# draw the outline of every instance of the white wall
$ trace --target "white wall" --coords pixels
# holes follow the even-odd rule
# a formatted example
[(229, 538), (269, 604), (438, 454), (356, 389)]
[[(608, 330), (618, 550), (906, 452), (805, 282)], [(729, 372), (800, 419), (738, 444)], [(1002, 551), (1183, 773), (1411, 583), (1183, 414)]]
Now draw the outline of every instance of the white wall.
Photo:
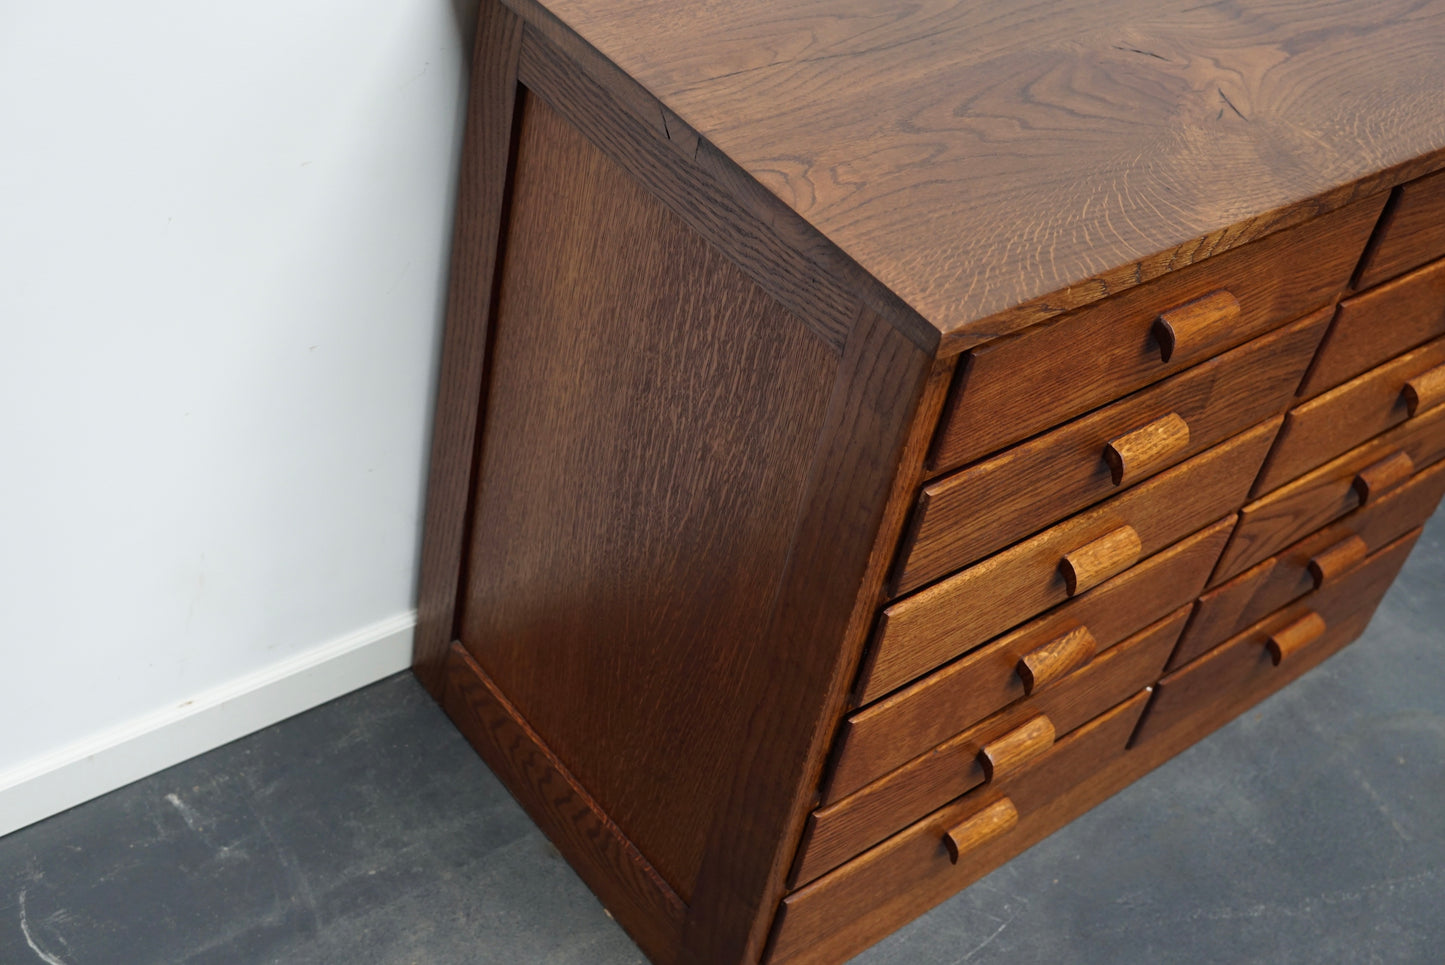
[[(417, 566), (421, 504), (471, 11), (446, 0), (256, 0), (225, 5), (181, 0), (0, 1), (0, 832), (404, 666)], [(245, 713), (192, 717), (250, 699)], [(297, 671), (312, 684), (275, 689)], [(335, 662), (372, 645), (368, 659)]]

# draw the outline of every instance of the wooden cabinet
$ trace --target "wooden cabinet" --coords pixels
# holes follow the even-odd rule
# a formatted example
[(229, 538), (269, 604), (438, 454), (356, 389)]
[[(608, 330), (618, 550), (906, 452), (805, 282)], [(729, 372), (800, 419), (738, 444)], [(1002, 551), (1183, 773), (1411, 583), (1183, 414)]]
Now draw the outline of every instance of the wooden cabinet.
[(475, 46), (426, 514), (415, 670), (452, 719), (649, 958), (668, 965), (840, 962), (1009, 859), (1344, 646), (1363, 629), (1445, 488), (1445, 235), (1439, 232), (1445, 151), (1445, 13), (1398, 2), (1248, 0), (1226, 5), (1100, 0), (1029, 5), (483, 0)]

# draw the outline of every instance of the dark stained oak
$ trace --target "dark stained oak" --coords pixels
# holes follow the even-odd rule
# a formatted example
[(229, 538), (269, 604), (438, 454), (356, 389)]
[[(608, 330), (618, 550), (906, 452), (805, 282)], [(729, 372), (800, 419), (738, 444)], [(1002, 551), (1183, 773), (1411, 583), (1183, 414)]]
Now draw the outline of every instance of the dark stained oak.
[[(1038, 649), (1080, 630), (1086, 631), (1096, 651), (1092, 658), (1040, 693), (1045, 694), (1087, 670), (1118, 643), (1197, 596), (1235, 521), (1232, 516), (1146, 560), (1126, 573), (1024, 625), (918, 681), (850, 715), (840, 731), (835, 756), (843, 764), (858, 749), (854, 764), (835, 770), (822, 798), (826, 804), (856, 788), (874, 772), (907, 761), (967, 726), (1029, 695), (1021, 670), (1021, 660)], [(859, 758), (873, 762), (858, 768)]]
[[(1183, 269), (1042, 326), (977, 347), (960, 360), (959, 384), (950, 400), (929, 465), (938, 472), (968, 463), (1057, 423), (1142, 388), (1332, 302), (1345, 285), (1384, 200), (1373, 197), (1264, 241)], [(1161, 311), (1224, 284), (1242, 301), (1241, 311), (1208, 330), (1196, 332), (1189, 357), (1162, 361), (1155, 323)]]
[(513, 111), (517, 96), (516, 70), (523, 25), (499, 4), (485, 3), (480, 8), (472, 62), (473, 66), (453, 228), (453, 244), (435, 421), (433, 425), (419, 581), (418, 619), (413, 658), (414, 673), (435, 697), (440, 695), (447, 649), (455, 637), (455, 620), (474, 463), (473, 448), (482, 395), (488, 331), (507, 186), (507, 171), (513, 148)]
[[(1328, 312), (1318, 312), (1110, 405), (958, 472), (932, 481), (923, 488), (894, 583), (895, 594), (909, 592), (1030, 534), (1043, 525), (1085, 508), (1178, 463), (1283, 410), (1291, 399), (1329, 320)], [(1108, 447), (1122, 438), (1171, 416), (1186, 426), (1184, 444), (1170, 448), (1144, 467), (1129, 457), (1129, 478), (1114, 482)]]
[[(543, 29), (528, 29), (523, 38), (518, 69), (520, 79), (584, 132), (606, 154), (637, 177), (642, 187), (697, 231), (757, 283), (841, 352), (860, 298), (872, 309), (896, 323), (922, 347), (933, 350), (939, 334), (809, 225), (692, 132), (688, 149), (680, 149), (665, 118), (673, 116), (640, 88), (600, 62), (590, 48), (529, 5)], [(639, 105), (649, 103), (652, 109), (637, 113)]]
[[(1437, 0), (1246, 0), (1202, 5), (1173, 0), (1027, 0), (1018, 4), (604, 0), (483, 0), (468, 111), (420, 578), (415, 669), (448, 714), (648, 956), (659, 965), (757, 965), (761, 960), (837, 962), (1007, 858), (1332, 652), (1362, 627), (1380, 584), (1356, 587), (1379, 547), (1424, 513), (1445, 480), (1445, 359), (1395, 357), (1437, 337), (1433, 190), (1444, 164), (1445, 5)], [(1276, 601), (1292, 616), (1255, 644), (1280, 666), (1228, 694), (1203, 700), (1141, 748), (1124, 749), (1160, 672)], [(1296, 406), (1300, 457), (1279, 447), (1286, 477), (1354, 444), (1350, 452), (1242, 507), (1304, 373), (1306, 400), (1382, 364), (1389, 373), (1342, 403)], [(1195, 607), (1205, 581), (1254, 562), (1247, 572)]]
[(1345, 300), (1324, 339), (1315, 360), (1302, 385), (1300, 395), (1307, 399), (1365, 372), (1398, 354), (1445, 333), (1445, 259), (1441, 259), (1415, 271)]
[(1241, 508), (1239, 523), (1210, 580), (1210, 587), (1219, 584), (1368, 502), (1372, 490), (1377, 497), (1389, 488), (1404, 483), (1411, 472), (1418, 472), (1445, 458), (1445, 409), (1436, 408), (1404, 423)]
[(440, 704), (493, 771), (506, 784), (531, 817), (547, 829), (553, 842), (639, 945), (653, 958), (666, 959), (679, 941), (686, 908), (683, 902), (522, 718), (459, 644), (452, 644), (445, 662)]
[(1222, 706), (1227, 707), (1260, 688), (1261, 683), (1282, 669), (1298, 664), (1307, 651), (1355, 636), (1358, 614), (1370, 615), (1384, 596), (1421, 533), (1418, 528), (1383, 547), (1335, 581), (1270, 616), (1162, 678), (1131, 742), (1141, 746)]
[[(1420, 347), (1294, 408), (1288, 415), (1251, 495), (1264, 494), (1400, 423), (1425, 413), (1445, 399), (1445, 337)], [(1436, 378), (1441, 382), (1441, 395), (1409, 389), (1413, 378), (1417, 385), (1430, 386)]]
[[(854, 731), (861, 738), (850, 746), (851, 757), (842, 762), (852, 771), (841, 775), (840, 784), (857, 785), (852, 773), (882, 774), (856, 791), (815, 812), (807, 824), (795, 879), (804, 884), (919, 817), (979, 784), (1001, 778), (1011, 769), (1005, 764), (995, 776), (990, 749), (1001, 743), (1023, 741), (1040, 754), (1048, 748), (1037, 743), (1044, 731), (1052, 738), (1067, 733), (1157, 679), (1189, 615), (1186, 606), (1113, 647), (1059, 685), (1009, 707), (884, 773), (899, 756), (888, 745), (890, 738), (912, 738), (901, 726), (889, 732), (885, 725)], [(949, 728), (946, 715), (937, 730), (944, 733), (958, 728), (959, 721)]]
[(1396, 190), (1361, 266), (1356, 287), (1361, 288), (1372, 286), (1436, 258), (1445, 257), (1445, 171), (1399, 186)]
[[(1031, 693), (1022, 663), (1032, 654), (1082, 631), (1086, 633), (1097, 656), (1141, 628), (1193, 599), (1200, 592), (1236, 521), (1232, 515), (1133, 567), (1127, 572), (1000, 637), (905, 688), (849, 716), (839, 733), (837, 754), (845, 753), (856, 732), (882, 726), (892, 734), (889, 752), (897, 763), (945, 739), (957, 727), (971, 723)], [(824, 791), (824, 802), (839, 797), (846, 782), (834, 782)]]
[(1252, 678), (1251, 684), (1218, 694), (1137, 745), (1127, 732), (1145, 704), (1141, 697), (1126, 703), (1112, 721), (1111, 714), (1061, 740), (1052, 751), (1004, 788), (1021, 817), (1010, 833), (972, 852), (970, 862), (953, 864), (940, 837), (952, 826), (990, 803), (993, 790), (984, 788), (947, 805), (845, 865), (787, 897), (778, 920), (766, 965), (827, 965), (846, 960), (1007, 861), (1327, 659), (1359, 636), (1372, 616), (1379, 597), (1360, 600), (1357, 610), (1336, 622), (1322, 639), (1287, 663)]
[(1037, 0), (998, 6), (956, 2), (697, 3), (548, 0), (547, 9), (934, 324), (955, 347), (1031, 325), (1445, 165), (1445, 116), (1439, 109), (1445, 11), (1430, 3), (1264, 0), (1205, 5), (1187, 0)]
[[(823, 427), (838, 360), (831, 350), (665, 208), (654, 202), (544, 102), (528, 97), (521, 122), (511, 216), (497, 309), (459, 638), (483, 671), (686, 902), (698, 883), (709, 833), (746, 740), (747, 700), (719, 698), (718, 680), (756, 688), (765, 682), (727, 669), (749, 657), (736, 641), (764, 639), (776, 588), (789, 559), (790, 529), (812, 471), (807, 454)], [(675, 815), (666, 823), (649, 819), (664, 806)], [(717, 709), (720, 719), (694, 712), (702, 705)]]
[[(1025, 848), (1127, 782), (1114, 770), (1148, 697), (1141, 692), (1059, 741), (1051, 751), (998, 787), (990, 785), (971, 791), (855, 859), (794, 893), (785, 900), (767, 963), (830, 963), (844, 960)], [(950, 832), (1007, 798), (1021, 819), (1004, 834), (955, 856), (946, 839)], [(1106, 793), (1078, 798), (1068, 792), (1113, 771)]]
[(1423, 471), (1399, 489), (1317, 531), (1202, 595), (1166, 670), (1172, 670), (1306, 594), (1329, 585), (1365, 556), (1427, 521), (1445, 495), (1445, 463)]
[[(896, 490), (900, 477), (916, 481), (923, 452), (914, 431), (919, 410), (936, 412), (938, 384), (946, 370), (919, 351), (911, 339), (866, 307), (852, 330), (836, 373), (784, 570), (765, 632), (748, 647), (735, 640), (728, 656), (735, 662), (710, 675), (736, 694), (722, 710), (745, 714), (743, 746), (709, 837), (703, 871), (684, 932), (679, 961), (689, 963), (754, 961), (761, 956), (773, 915), (784, 892), (785, 881), (866, 637), (867, 621), (879, 604), (886, 568), (878, 562), (877, 540), (897, 541)], [(722, 723), (717, 710), (702, 715), (693, 705), (686, 712), (716, 728)], [(673, 819), (670, 806), (662, 811), (665, 822)], [(745, 670), (752, 686), (739, 682)]]
[(1238, 507), (1282, 420), (1277, 416), (1119, 495), (885, 608), (867, 667), (872, 687), (886, 691), (1071, 597), (1062, 564), (1067, 557), (1128, 525), (1139, 539), (1139, 555), (1151, 555)]

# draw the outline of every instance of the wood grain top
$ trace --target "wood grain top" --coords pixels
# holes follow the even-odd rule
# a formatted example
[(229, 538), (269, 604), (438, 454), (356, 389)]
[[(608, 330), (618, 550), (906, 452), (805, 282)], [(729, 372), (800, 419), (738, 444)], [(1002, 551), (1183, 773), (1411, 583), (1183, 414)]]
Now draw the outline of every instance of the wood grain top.
[[(1315, 215), (1359, 196), (1445, 165), (1445, 0), (1055, 0), (993, 4), (947, 0), (665, 0), (540, 0), (547, 9), (937, 327), (944, 352), (1037, 322)], [(531, 0), (507, 0), (531, 20), (539, 15)]]

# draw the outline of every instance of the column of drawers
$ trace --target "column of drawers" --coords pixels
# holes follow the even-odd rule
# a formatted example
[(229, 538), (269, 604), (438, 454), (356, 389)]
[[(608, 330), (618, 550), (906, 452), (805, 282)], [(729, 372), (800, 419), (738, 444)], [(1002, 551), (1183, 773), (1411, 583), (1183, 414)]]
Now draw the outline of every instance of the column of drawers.
[(1438, 175), (1397, 189), (1381, 218), (1383, 198), (1371, 198), (1034, 329), (975, 348), (962, 362), (928, 459), (928, 473), (900, 548), (881, 613), (795, 862), (770, 949), (772, 962), (828, 961), (870, 942), (848, 919), (865, 907), (876, 920), (906, 921), (1012, 853), (1008, 840), (1067, 791), (1139, 748), (1169, 749), (1222, 723), (1360, 634), (1445, 487), (1445, 365), (1445, 178)]

